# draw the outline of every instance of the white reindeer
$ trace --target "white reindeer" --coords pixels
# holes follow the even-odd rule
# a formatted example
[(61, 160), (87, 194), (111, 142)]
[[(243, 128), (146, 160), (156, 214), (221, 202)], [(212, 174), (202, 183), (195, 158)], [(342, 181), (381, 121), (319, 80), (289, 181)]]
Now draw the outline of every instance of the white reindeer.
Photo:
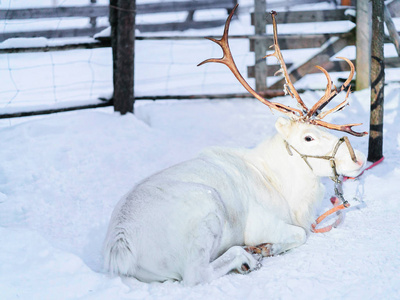
[(144, 282), (177, 280), (189, 285), (210, 281), (233, 271), (244, 273), (257, 268), (257, 261), (250, 252), (259, 248), (264, 256), (276, 255), (305, 243), (316, 208), (325, 191), (319, 179), (324, 176), (332, 177), (341, 174), (349, 176), (357, 175), (365, 162), (363, 154), (341, 144), (339, 139), (319, 127), (324, 127), (342, 131), (358, 136), (366, 134), (352, 131), (351, 127), (359, 124), (337, 125), (327, 123), (320, 120), (327, 114), (340, 109), (347, 103), (348, 93), (345, 102), (325, 113), (319, 112), (337, 93), (348, 88), (355, 69), (351, 62), (345, 59), (351, 65), (351, 75), (339, 90), (332, 90), (329, 74), (319, 66), (329, 80), (325, 95), (310, 110), (305, 106), (290, 80), (277, 41), (275, 17), (273, 12), (275, 56), (279, 59), (287, 84), (284, 88), (295, 97), (301, 106), (301, 110), (265, 100), (248, 86), (236, 68), (228, 46), (228, 30), (234, 9), (227, 21), (222, 40), (213, 40), (223, 47), (224, 55), (222, 59), (210, 59), (203, 62), (218, 62), (226, 64), (245, 87), (258, 99), (272, 108), (287, 114), (290, 118), (279, 117), (275, 125), (277, 134), (254, 149), (235, 149), (213, 148), (205, 151), (195, 158), (162, 171), (146, 179), (120, 200), (112, 215), (105, 243), (105, 266), (111, 273), (126, 276), (132, 276)]

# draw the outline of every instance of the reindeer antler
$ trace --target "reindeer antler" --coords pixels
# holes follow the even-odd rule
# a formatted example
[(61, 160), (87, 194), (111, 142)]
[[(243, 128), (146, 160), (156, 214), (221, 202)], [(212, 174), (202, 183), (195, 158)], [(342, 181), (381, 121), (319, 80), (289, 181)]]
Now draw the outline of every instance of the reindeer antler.
[(198, 64), (198, 66), (211, 62), (220, 63), (224, 64), (228, 67), (245, 89), (257, 99), (272, 109), (275, 109), (282, 112), (286, 114), (290, 114), (292, 116), (297, 114), (302, 117), (303, 112), (299, 110), (279, 103), (271, 102), (265, 99), (260, 95), (247, 83), (238, 70), (233, 58), (229, 47), (228, 38), (229, 25), (235, 11), (239, 4), (236, 5), (230, 14), (226, 22), (223, 35), (221, 39), (219, 40), (213, 38), (207, 37), (206, 38), (216, 43), (222, 48), (223, 52), (223, 57), (218, 59), (214, 58), (208, 59)]
[(267, 57), (273, 56), (277, 58), (280, 63), (281, 68), (276, 74), (280, 72), (281, 73), (282, 73), (285, 79), (286, 83), (284, 86), (284, 91), (289, 94), (296, 99), (305, 112), (309, 111), (308, 110), (307, 106), (305, 105), (291, 81), (290, 77), (288, 73), (287, 68), (285, 63), (279, 46), (277, 34), (277, 27), (275, 17), (278, 14), (274, 11), (271, 11), (271, 15), (273, 22), (273, 26), (274, 44), (270, 47), (274, 47), (274, 53), (264, 56)]
[[(346, 106), (348, 102), (347, 99), (349, 95), (351, 87), (350, 83), (353, 77), (355, 69), (353, 63), (349, 59), (342, 57), (336, 57), (346, 61), (349, 65), (351, 70), (349, 75), (347, 79), (340, 88), (335, 90), (331, 91), (331, 80), (329, 75), (327, 71), (323, 68), (319, 66), (315, 66), (318, 68), (326, 75), (328, 82), (328, 86), (327, 86), (325, 95), (309, 110), (307, 114), (307, 119), (316, 115), (316, 116), (321, 119), (330, 113), (335, 112), (340, 110)], [(333, 109), (332, 109), (325, 113), (320, 113), (323, 108), (337, 95), (347, 87), (347, 91), (345, 101), (343, 102)]]
[[(304, 119), (313, 124), (330, 129), (342, 131), (355, 136), (361, 137), (369, 133), (366, 132), (356, 132), (352, 130), (353, 125), (354, 126), (362, 125), (362, 123), (352, 124), (338, 125), (329, 123), (322, 121), (323, 118), (332, 113), (342, 110), (349, 102), (348, 98), (351, 91), (351, 86), (350, 84), (354, 74), (355, 69), (353, 63), (349, 59), (342, 57), (337, 57), (344, 60), (349, 64), (351, 70), (349, 75), (346, 81), (342, 85), (339, 89), (330, 90), (332, 85), (330, 77), (328, 73), (323, 67), (317, 66), (326, 76), (328, 81), (327, 87), (324, 96), (310, 109)], [(346, 96), (344, 101), (335, 107), (323, 113), (322, 110), (336, 95), (347, 88)]]
[[(365, 136), (367, 132), (358, 133), (352, 130), (353, 126), (362, 125), (360, 124), (352, 124), (338, 125), (332, 124), (322, 121), (325, 116), (329, 114), (343, 109), (348, 103), (348, 97), (351, 90), (350, 84), (354, 73), (354, 66), (350, 60), (342, 57), (337, 57), (346, 61), (350, 65), (351, 71), (348, 78), (339, 89), (332, 90), (332, 82), (328, 73), (323, 67), (315, 66), (324, 73), (328, 81), (325, 93), (317, 103), (310, 109), (308, 109), (291, 81), (290, 77), (279, 46), (277, 34), (277, 27), (275, 17), (278, 14), (274, 11), (270, 12), (273, 21), (274, 41), (273, 45), (274, 49), (274, 53), (264, 56), (266, 57), (275, 56), (280, 63), (281, 69), (276, 73), (281, 72), (285, 79), (284, 91), (288, 93), (291, 97), (296, 99), (303, 111), (278, 103), (269, 101), (265, 99), (252, 88), (245, 80), (240, 73), (235, 63), (229, 47), (228, 38), (229, 25), (238, 4), (235, 5), (229, 16), (225, 24), (224, 32), (222, 38), (219, 40), (213, 38), (205, 37), (217, 44), (223, 49), (223, 56), (220, 58), (212, 58), (205, 60), (197, 65), (199, 66), (209, 62), (221, 63), (227, 66), (238, 80), (248, 92), (271, 109), (277, 110), (288, 115), (295, 120), (306, 122), (323, 127), (348, 133), (357, 136)], [(320, 112), (335, 96), (347, 88), (346, 97), (344, 101), (332, 109), (325, 112)]]
[[(332, 82), (328, 72), (322, 66), (315, 66), (324, 73), (328, 81), (325, 93), (317, 103), (310, 109), (307, 108), (291, 82), (278, 42), (277, 33), (277, 28), (275, 16), (278, 14), (274, 11), (271, 11), (271, 15), (273, 23), (274, 39), (274, 53), (266, 56), (273, 56), (277, 58), (280, 63), (281, 67), (280, 71), (283, 73), (286, 83), (284, 89), (293, 97), (295, 97), (298, 102), (303, 108), (306, 114), (302, 118), (302, 120), (319, 126), (348, 133), (357, 136), (363, 136), (367, 134), (367, 132), (363, 132), (361, 133), (353, 131), (351, 127), (362, 124), (351, 124), (339, 125), (328, 123), (321, 120), (330, 113), (339, 111), (345, 107), (348, 103), (348, 99), (351, 89), (350, 84), (354, 74), (355, 69), (353, 64), (349, 59), (342, 57), (337, 57), (344, 60), (349, 64), (351, 70), (347, 79), (339, 89), (335, 88), (332, 92)], [(337, 95), (347, 88), (346, 96), (344, 101), (332, 109), (325, 112), (321, 112), (324, 107)]]

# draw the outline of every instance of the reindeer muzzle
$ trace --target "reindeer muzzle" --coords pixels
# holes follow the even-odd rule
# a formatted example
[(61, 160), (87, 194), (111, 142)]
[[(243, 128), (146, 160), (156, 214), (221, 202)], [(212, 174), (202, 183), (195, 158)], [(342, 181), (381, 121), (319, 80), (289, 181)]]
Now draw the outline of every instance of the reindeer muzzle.
[(335, 182), (337, 182), (339, 177), (336, 166), (336, 155), (341, 144), (345, 143), (348, 149), (351, 158), (353, 162), (357, 163), (357, 158), (356, 158), (354, 150), (348, 138), (349, 137), (343, 136), (338, 141), (333, 149), (332, 154), (323, 156), (302, 154), (285, 140), (284, 140), (286, 147), (287, 150), (290, 156), (293, 156), (293, 152), (290, 150), (292, 149), (302, 158), (311, 170), (313, 170), (313, 169), (308, 160), (308, 158), (312, 158), (329, 160), (334, 175), (330, 178)]

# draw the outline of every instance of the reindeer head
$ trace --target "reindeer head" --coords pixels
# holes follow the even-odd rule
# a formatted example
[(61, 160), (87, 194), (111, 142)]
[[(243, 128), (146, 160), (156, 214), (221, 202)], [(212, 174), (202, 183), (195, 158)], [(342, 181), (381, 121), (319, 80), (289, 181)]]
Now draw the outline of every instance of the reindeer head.
[(342, 174), (351, 177), (358, 175), (365, 162), (365, 156), (359, 151), (353, 149), (347, 137), (338, 138), (330, 133), (324, 128), (304, 122), (298, 122), (291, 119), (280, 117), (276, 122), (275, 126), (280, 136), (283, 140), (290, 156), (300, 157), (307, 164), (314, 174), (318, 176), (331, 177), (335, 178), (338, 174)]
[[(339, 139), (321, 128), (322, 127), (344, 132), (359, 137), (366, 135), (368, 132), (356, 132), (352, 130), (353, 126), (362, 125), (360, 124), (352, 124), (338, 125), (329, 123), (322, 120), (326, 115), (342, 110), (348, 103), (348, 99), (351, 89), (350, 83), (354, 74), (354, 66), (349, 59), (342, 57), (337, 57), (346, 61), (351, 68), (350, 75), (340, 88), (334, 86), (328, 73), (323, 67), (315, 66), (324, 73), (328, 81), (325, 94), (309, 109), (302, 100), (291, 81), (278, 43), (277, 32), (277, 27), (275, 17), (277, 13), (272, 10), (271, 14), (273, 22), (274, 43), (273, 45), (275, 52), (264, 57), (275, 56), (280, 63), (281, 69), (276, 73), (282, 73), (285, 79), (284, 91), (297, 101), (299, 108), (294, 108), (278, 103), (269, 101), (265, 99), (253, 89), (249, 85), (242, 76), (237, 68), (231, 53), (228, 42), (228, 32), (231, 19), (238, 5), (238, 3), (232, 11), (226, 22), (222, 38), (219, 40), (211, 38), (207, 38), (216, 43), (223, 49), (223, 57), (218, 59), (214, 58), (208, 59), (200, 63), (198, 66), (210, 62), (221, 63), (226, 65), (248, 92), (271, 109), (279, 111), (289, 117), (289, 119), (279, 118), (276, 124), (277, 129), (287, 145), (288, 152), (292, 155), (296, 151), (306, 162), (311, 169), (320, 176), (331, 176), (331, 172), (352, 176), (359, 171), (365, 161), (365, 157), (358, 150), (356, 155), (353, 150), (347, 137)], [(343, 90), (347, 90), (345, 100), (335, 107), (324, 112), (322, 110), (333, 98)], [(327, 163), (323, 164), (321, 159), (332, 161), (335, 166), (327, 170), (323, 167)], [(344, 141), (347, 147), (339, 147)], [(347, 161), (351, 158), (352, 163)], [(316, 165), (322, 165), (317, 168)]]

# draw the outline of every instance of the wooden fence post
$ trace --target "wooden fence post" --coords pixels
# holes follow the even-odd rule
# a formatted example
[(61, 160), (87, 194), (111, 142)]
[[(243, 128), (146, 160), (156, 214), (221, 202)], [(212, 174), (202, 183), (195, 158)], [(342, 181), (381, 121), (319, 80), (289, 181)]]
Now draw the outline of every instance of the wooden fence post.
[(134, 51), (135, 29), (135, 0), (110, 0), (110, 22), (112, 30), (111, 36), (113, 51), (113, 72), (114, 94), (113, 96), (114, 110), (124, 114), (128, 112), (133, 112), (134, 100)]
[(384, 54), (383, 50), (384, 40), (384, 0), (372, 0), (372, 32), (371, 63), (371, 106), (370, 125), (368, 161), (374, 162), (379, 160), (383, 155), (383, 114), (384, 110), (383, 106), (384, 102), (384, 82), (385, 78), (384, 69)]
[[(254, 74), (255, 78), (255, 88), (257, 92), (262, 92), (267, 90), (267, 68), (266, 59), (262, 58), (266, 55), (267, 47), (267, 43), (266, 39), (255, 39), (254, 42), (255, 64)], [(266, 35), (266, 0), (254, 0), (254, 17), (255, 35)]]
[[(92, 28), (96, 27), (97, 22), (97, 18), (95, 17), (90, 17), (90, 23), (92, 27)], [(97, 0), (90, 0), (90, 3), (93, 5), (97, 3)]]
[(370, 18), (371, 20), (370, 2), (365, 0), (357, 0), (356, 5), (356, 85), (355, 89), (358, 91), (369, 87), (370, 81), (371, 55), (371, 25)]
[(116, 9), (118, 5), (118, 0), (110, 0), (109, 19), (109, 21), (111, 28), (110, 38), (112, 51), (113, 67), (113, 87), (114, 89), (112, 98), (114, 98), (115, 88), (116, 84), (117, 62), (117, 40), (118, 32), (117, 34), (118, 16), (118, 10)]

